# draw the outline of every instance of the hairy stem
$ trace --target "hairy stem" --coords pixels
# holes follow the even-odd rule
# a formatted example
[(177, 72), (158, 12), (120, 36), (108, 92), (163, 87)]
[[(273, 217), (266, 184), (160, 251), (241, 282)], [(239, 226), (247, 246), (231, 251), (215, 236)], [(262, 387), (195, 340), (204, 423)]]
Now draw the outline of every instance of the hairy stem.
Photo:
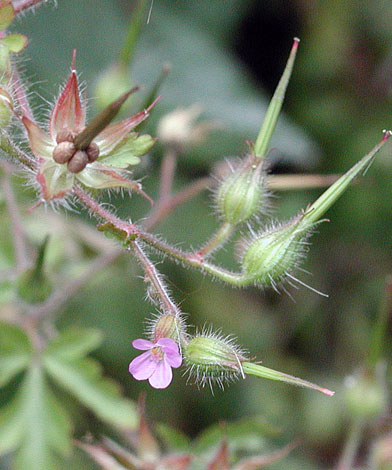
[(177, 316), (181, 313), (179, 309), (174, 303), (171, 299), (161, 278), (157, 270), (153, 264), (149, 259), (142, 248), (140, 243), (136, 240), (131, 242), (131, 245), (137, 258), (142, 266), (144, 270), (146, 275), (151, 282), (154, 288), (156, 293), (159, 297), (163, 306), (164, 306), (165, 311), (173, 315), (173, 316)]
[(31, 170), (35, 170), (36, 166), (34, 161), (29, 155), (22, 151), (12, 142), (7, 134), (3, 132), (0, 132), (0, 150), (4, 152), (8, 156), (10, 161), (13, 163), (19, 162), (26, 168)]

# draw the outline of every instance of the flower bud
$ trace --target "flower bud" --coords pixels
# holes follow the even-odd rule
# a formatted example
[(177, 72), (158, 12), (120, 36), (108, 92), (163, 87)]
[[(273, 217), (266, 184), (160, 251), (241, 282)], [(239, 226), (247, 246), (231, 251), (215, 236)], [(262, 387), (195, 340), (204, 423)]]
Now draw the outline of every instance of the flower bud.
[(359, 375), (347, 377), (345, 381), (346, 388), (344, 398), (347, 409), (352, 417), (363, 419), (367, 421), (378, 417), (386, 410), (387, 404), (387, 396), (384, 383), (372, 374), (370, 376), (363, 373)]
[(180, 314), (176, 316), (170, 313), (165, 313), (155, 317), (153, 320), (151, 320), (148, 326), (148, 334), (153, 342), (155, 343), (161, 338), (169, 338), (173, 340), (178, 344), (182, 344), (186, 338), (186, 328), (184, 320)]
[(244, 353), (235, 344), (232, 338), (225, 338), (220, 335), (209, 333), (194, 336), (186, 346), (184, 350), (184, 358), (187, 365), (190, 376), (195, 377), (195, 381), (199, 383), (204, 387), (207, 382), (211, 385), (216, 382), (222, 387), (225, 382), (233, 381), (243, 375), (241, 363), (246, 359)]
[(225, 221), (233, 225), (239, 224), (248, 220), (257, 213), (265, 199), (264, 176), (264, 172), (262, 168), (262, 162), (256, 160), (253, 155), (249, 155), (239, 166), (235, 171), (227, 176), (221, 184), (216, 194), (216, 201), (218, 209)]
[(265, 286), (274, 286), (285, 278), (299, 263), (304, 254), (304, 241), (309, 234), (311, 226), (307, 225), (301, 225), (302, 215), (285, 224), (271, 229), (265, 232), (255, 236), (253, 240), (248, 241), (242, 259), (242, 264), (243, 274), (249, 284), (252, 283)]
[(97, 144), (94, 142), (92, 142), (86, 150), (89, 162), (91, 163), (97, 160), (100, 152), (99, 153), (99, 148)]

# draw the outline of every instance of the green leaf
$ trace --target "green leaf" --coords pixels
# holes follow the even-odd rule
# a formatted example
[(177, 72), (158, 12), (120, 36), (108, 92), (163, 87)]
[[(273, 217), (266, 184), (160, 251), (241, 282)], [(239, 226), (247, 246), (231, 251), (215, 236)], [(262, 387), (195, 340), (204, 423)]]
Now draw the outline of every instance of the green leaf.
[(1, 39), (2, 44), (6, 46), (10, 52), (17, 53), (23, 50), (27, 45), (28, 41), (27, 37), (22, 34), (11, 34)]
[(30, 341), (28, 337), (19, 327), (4, 323), (0, 323), (0, 387), (5, 385), (11, 381), (17, 374), (25, 369), (31, 361), (32, 353), (32, 349)]
[(278, 436), (281, 432), (278, 428), (270, 423), (265, 419), (261, 417), (254, 417), (252, 418), (246, 418), (230, 423), (225, 423), (224, 428), (220, 423), (212, 425), (205, 430), (192, 442), (192, 446), (195, 453), (199, 455), (203, 454), (211, 448), (219, 445), (223, 436), (227, 436), (230, 446), (233, 451), (242, 450), (246, 450), (252, 452), (258, 451), (265, 447), (269, 439)]
[(98, 362), (92, 359), (66, 360), (58, 356), (47, 353), (44, 359), (44, 364), (48, 373), (57, 383), (75, 397), (83, 404), (94, 412), (99, 418), (108, 423), (119, 427), (123, 429), (135, 429), (137, 425), (138, 421), (136, 410), (132, 402), (121, 397), (117, 385), (112, 381), (102, 377), (101, 368)]
[(102, 158), (100, 162), (106, 165), (118, 168), (125, 168), (131, 165), (136, 165), (141, 162), (139, 157), (144, 155), (151, 149), (155, 142), (155, 140), (151, 136), (147, 134), (139, 136), (137, 133), (131, 133), (124, 142), (119, 144), (109, 155)]
[(1, 31), (7, 28), (12, 22), (15, 16), (14, 10), (12, 5), (10, 4), (4, 6), (0, 8), (0, 31)]
[(0, 421), (0, 450), (1, 454), (17, 449), (15, 464), (16, 470), (57, 470), (58, 454), (65, 455), (71, 451), (71, 442), (70, 435), (71, 427), (69, 419), (65, 411), (49, 389), (46, 383), (40, 364), (34, 364), (29, 370), (14, 399), (6, 408), (2, 410)]
[(157, 423), (155, 426), (155, 430), (158, 436), (167, 447), (169, 451), (179, 451), (188, 450), (190, 445), (190, 438), (181, 432), (168, 425), (164, 423)]
[(48, 345), (47, 354), (55, 356), (67, 361), (81, 358), (97, 348), (102, 343), (102, 334), (98, 329), (88, 328), (81, 329), (72, 327), (64, 331), (53, 341)]

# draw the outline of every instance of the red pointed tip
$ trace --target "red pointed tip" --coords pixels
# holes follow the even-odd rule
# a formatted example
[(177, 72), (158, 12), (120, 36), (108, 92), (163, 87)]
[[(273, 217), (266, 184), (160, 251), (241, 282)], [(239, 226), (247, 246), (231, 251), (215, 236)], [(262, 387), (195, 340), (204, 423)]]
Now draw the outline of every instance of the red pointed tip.
[(76, 56), (77, 50), (75, 49), (73, 49), (72, 58), (71, 68), (72, 72), (75, 72), (76, 70)]
[(335, 392), (327, 389), (321, 389), (320, 391), (326, 395), (331, 397), (334, 396)]
[(295, 51), (298, 49), (298, 44), (299, 46), (300, 39), (296, 37), (294, 37), (293, 40), (292, 50)]
[(148, 112), (160, 101), (162, 97), (159, 95), (146, 109), (147, 113)]

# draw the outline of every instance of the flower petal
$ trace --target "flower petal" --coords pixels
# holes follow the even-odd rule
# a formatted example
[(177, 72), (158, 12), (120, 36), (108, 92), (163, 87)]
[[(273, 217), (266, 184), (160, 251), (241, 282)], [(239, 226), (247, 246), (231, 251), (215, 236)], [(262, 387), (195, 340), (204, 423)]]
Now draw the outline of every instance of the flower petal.
[(37, 158), (51, 159), (53, 151), (55, 144), (43, 130), (36, 124), (32, 120), (25, 116), (22, 117), (22, 122), (24, 125), (28, 134), (29, 141), (30, 147), (35, 156), (39, 157)]
[(152, 357), (150, 351), (148, 351), (138, 356), (130, 363), (129, 367), (129, 371), (133, 377), (137, 380), (145, 380), (151, 377), (154, 373), (157, 368), (158, 364)]
[(154, 343), (153, 343), (150, 341), (143, 339), (137, 339), (133, 341), (132, 340), (132, 345), (135, 349), (142, 350), (148, 350), (154, 347)]
[(52, 138), (55, 139), (57, 134), (61, 129), (66, 128), (79, 133), (85, 127), (85, 111), (82, 106), (80, 101), (77, 77), (75, 70), (72, 70), (64, 89), (58, 98), (50, 117), (50, 133)]
[(172, 379), (172, 372), (171, 368), (165, 359), (156, 364), (155, 370), (148, 380), (151, 386), (157, 389), (162, 389), (167, 387), (170, 383)]
[(177, 368), (181, 366), (182, 362), (182, 358), (181, 354), (177, 351), (176, 353), (172, 350), (171, 350), (164, 349), (166, 359), (169, 365), (173, 368)]
[(132, 129), (142, 122), (149, 116), (149, 112), (147, 110), (143, 110), (143, 111), (122, 121), (112, 124), (105, 128), (102, 132), (98, 134), (94, 141), (99, 147), (100, 151), (100, 156), (104, 156), (110, 153), (117, 145), (121, 143), (123, 139), (127, 136)]
[(41, 159), (41, 165), (37, 174), (36, 179), (40, 187), (42, 198), (47, 202), (53, 200), (53, 199), (64, 198), (72, 188), (74, 181), (74, 175), (68, 172), (66, 166), (58, 164), (52, 160), (47, 160)]
[(158, 340), (156, 344), (160, 346), (162, 346), (164, 352), (168, 351), (166, 350), (171, 350), (178, 353), (179, 351), (178, 345), (177, 344), (174, 340), (170, 338), (163, 337), (159, 339)]

